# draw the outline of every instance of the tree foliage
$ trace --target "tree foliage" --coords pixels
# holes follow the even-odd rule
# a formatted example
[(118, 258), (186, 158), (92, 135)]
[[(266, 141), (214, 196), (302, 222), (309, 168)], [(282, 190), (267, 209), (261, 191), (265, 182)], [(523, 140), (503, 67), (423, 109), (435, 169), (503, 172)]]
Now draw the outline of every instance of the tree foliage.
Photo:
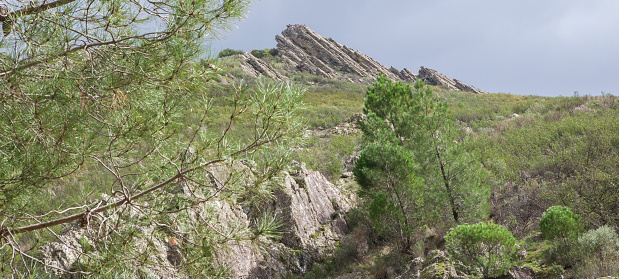
[[(231, 241), (259, 239), (256, 234), (276, 235), (277, 222), (267, 217), (253, 223), (254, 229), (239, 227), (216, 218), (218, 200), (236, 204), (270, 196), (273, 182), (290, 157), (291, 147), (301, 127), (295, 120), (303, 89), (286, 84), (263, 82), (252, 88), (239, 86), (216, 105), (208, 98), (216, 88), (209, 83), (216, 73), (209, 64), (195, 62), (204, 57), (204, 37), (215, 37), (243, 15), (248, 2), (243, 0), (199, 1), (176, 0), (160, 2), (127, 0), (101, 1), (58, 0), (54, 1), (7, 1), (7, 15), (1, 17), (5, 34), (0, 43), (0, 199), (2, 251), (2, 269), (15, 274), (31, 274), (33, 266), (65, 272), (139, 278), (142, 272), (131, 267), (161, 265), (148, 260), (156, 252), (153, 242), (167, 238), (183, 240), (182, 259), (173, 263), (184, 271), (199, 277), (219, 273), (212, 263), (213, 251)], [(42, 261), (38, 248), (44, 242), (58, 241), (62, 226), (69, 229), (76, 220), (87, 235), (87, 246), (74, 266), (51, 266)]]
[(477, 273), (485, 278), (490, 278), (506, 274), (509, 269), (512, 265), (516, 240), (512, 234), (505, 227), (489, 222), (481, 222), (473, 225), (467, 224), (463, 224), (451, 229), (445, 237), (447, 251), (448, 251), (453, 259), (462, 263), (471, 270), (470, 272)]
[(581, 216), (573, 213), (570, 208), (563, 206), (552, 206), (545, 211), (539, 224), (542, 235), (546, 240), (552, 240), (557, 238), (570, 239), (575, 239), (583, 232), (583, 224)]
[(360, 194), (370, 200), (369, 215), (376, 231), (383, 237), (390, 239), (398, 239), (402, 249), (406, 250), (410, 248), (412, 235), (420, 229), (414, 225), (421, 222), (421, 201), (417, 196), (422, 194), (423, 187), (420, 179), (413, 174), (413, 164), (409, 153), (400, 146), (388, 143), (384, 144), (370, 143), (361, 153), (353, 171), (355, 177), (361, 188)]
[(422, 179), (425, 188), (417, 198), (419, 203), (423, 203), (423, 210), (427, 222), (436, 224), (448, 221), (459, 223), (463, 221), (476, 221), (484, 218), (487, 214), (489, 187), (483, 182), (487, 176), (486, 172), (475, 158), (474, 153), (467, 149), (467, 139), (463, 131), (457, 128), (455, 124), (450, 118), (446, 104), (425, 85), (420, 80), (416, 81), (413, 88), (400, 82), (393, 82), (383, 75), (379, 75), (376, 82), (367, 90), (364, 111), (368, 116), (361, 126), (366, 141), (385, 145), (389, 144), (397, 146), (406, 151), (412, 163), (411, 169), (416, 176)]
[(221, 58), (244, 53), (244, 51), (240, 50), (233, 50), (235, 49), (226, 48), (218, 53), (218, 58)]

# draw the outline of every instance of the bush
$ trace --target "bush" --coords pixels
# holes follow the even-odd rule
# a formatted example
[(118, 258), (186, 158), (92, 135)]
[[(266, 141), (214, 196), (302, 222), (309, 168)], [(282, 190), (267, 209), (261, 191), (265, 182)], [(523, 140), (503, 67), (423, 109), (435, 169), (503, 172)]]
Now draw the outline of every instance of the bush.
[(268, 51), (266, 50), (253, 50), (252, 49), (251, 54), (257, 58), (262, 58), (266, 57), (270, 55)]
[(597, 229), (588, 231), (580, 237), (579, 237), (578, 241), (583, 250), (584, 254), (601, 253), (609, 253), (607, 254), (616, 253), (619, 249), (619, 238), (613, 228), (607, 226), (603, 226)]
[(506, 274), (508, 270), (512, 265), (516, 240), (512, 234), (505, 228), (492, 222), (487, 223), (481, 222), (473, 225), (465, 224), (451, 229), (445, 237), (447, 251), (449, 252), (453, 259), (462, 263), (469, 269), (468, 272), (487, 278)]
[(563, 206), (552, 206), (543, 213), (542, 218), (539, 224), (543, 239), (552, 240), (557, 238), (570, 239), (576, 239), (583, 229), (583, 225), (582, 218), (578, 215), (573, 213), (570, 208)]
[(268, 50), (269, 55), (273, 56), (277, 56), (279, 54), (279, 50), (277, 48), (273, 48)]
[(582, 259), (576, 269), (578, 278), (596, 278), (606, 276), (619, 276), (619, 237), (612, 227), (604, 226), (597, 229), (589, 231), (584, 234), (578, 239), (578, 243), (581, 250)]
[(577, 263), (580, 259), (580, 255), (579, 246), (577, 241), (578, 235), (582, 232), (583, 228), (582, 218), (578, 215), (573, 213), (570, 208), (563, 206), (552, 206), (543, 213), (542, 218), (539, 224), (543, 238), (552, 242), (550, 247), (545, 253), (545, 261), (550, 264), (558, 264), (565, 267), (570, 267)]
[(220, 54), (216, 57), (221, 58), (238, 54), (241, 54), (245, 52), (241, 50), (235, 50), (228, 48), (227, 48), (218, 53)]

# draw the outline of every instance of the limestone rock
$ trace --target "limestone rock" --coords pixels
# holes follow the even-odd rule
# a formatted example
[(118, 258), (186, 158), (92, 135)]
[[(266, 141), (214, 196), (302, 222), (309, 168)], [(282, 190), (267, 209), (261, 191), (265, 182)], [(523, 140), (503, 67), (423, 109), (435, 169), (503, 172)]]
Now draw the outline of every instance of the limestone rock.
[[(354, 206), (353, 193), (345, 193), (330, 182), (318, 172), (308, 170), (301, 164), (294, 173), (285, 175), (283, 184), (276, 193), (276, 200), (266, 209), (273, 212), (283, 220), (285, 233), (281, 241), (264, 238), (252, 241), (248, 240), (230, 240), (215, 249), (213, 263), (214, 267), (224, 267), (228, 269), (230, 278), (281, 278), (291, 274), (301, 275), (308, 271), (316, 261), (323, 260), (323, 256), (333, 250), (340, 239), (347, 233), (348, 227), (343, 215)], [(132, 226), (148, 237), (136, 239), (133, 254), (148, 254), (148, 261), (130, 260), (124, 263), (129, 270), (137, 270), (147, 278), (188, 278), (177, 266), (184, 264), (182, 241), (174, 238), (161, 238), (155, 225), (124, 223), (122, 226)], [(53, 272), (61, 275), (85, 257), (83, 245), (95, 247), (95, 243), (90, 240), (96, 238), (96, 231), (81, 227), (76, 224), (58, 236), (58, 242), (45, 244), (40, 249), (49, 272)], [(233, 204), (221, 199), (213, 198), (192, 209), (188, 215), (178, 222), (198, 223), (200, 218), (208, 218), (211, 229), (220, 232), (226, 232), (233, 228), (239, 228), (241, 234), (253, 220), (252, 213), (239, 204)], [(220, 187), (218, 183), (230, 174), (230, 166), (217, 165), (208, 169), (213, 177), (214, 187)], [(182, 183), (174, 191), (175, 195), (193, 195), (206, 200), (206, 196), (188, 183)], [(241, 164), (234, 166), (236, 174), (250, 182), (253, 177), (244, 174)], [(143, 212), (124, 205), (128, 211), (127, 215), (139, 218)], [(106, 202), (114, 199), (107, 196)], [(177, 218), (173, 213), (169, 218)], [(112, 220), (118, 217), (110, 215)], [(186, 239), (190, 242), (198, 240)]]
[(43, 245), (40, 249), (43, 256), (43, 260), (48, 271), (57, 274), (61, 274), (65, 270), (69, 270), (74, 262), (77, 261), (82, 254), (83, 248), (79, 240), (85, 239), (86, 231), (75, 226), (74, 230), (70, 230), (65, 233), (58, 236), (58, 242), (54, 242)]
[[(67, 271), (71, 270), (82, 260), (86, 260), (93, 255), (86, 255), (87, 252), (97, 254), (95, 244), (91, 239), (97, 238), (97, 232), (91, 227), (86, 227), (82, 228), (78, 223), (73, 223), (64, 230), (63, 233), (58, 235), (58, 241), (45, 244), (39, 249), (42, 254), (42, 259), (45, 264), (46, 272), (64, 276), (68, 275)], [(149, 260), (145, 263), (139, 260), (130, 260), (126, 262), (126, 266), (138, 271), (146, 278), (187, 278), (187, 276), (175, 268), (182, 259), (182, 257), (176, 240), (152, 238), (149, 239), (143, 238), (136, 241), (134, 249), (137, 254), (144, 253), (149, 253)], [(152, 235), (155, 227), (141, 227), (143, 235)]]
[(419, 71), (418, 78), (422, 79), (426, 84), (445, 87), (449, 90), (456, 90), (475, 93), (480, 94), (487, 94), (487, 92), (465, 84), (458, 80), (451, 78), (439, 73), (435, 70), (427, 68), (422, 66)]
[(417, 74), (413, 73), (413, 72), (406, 68), (405, 68), (401, 71), (400, 71), (393, 66), (389, 68), (390, 73), (391, 72), (400, 79), (403, 80), (414, 80), (417, 78)]
[(274, 69), (268, 64), (262, 60), (257, 58), (249, 53), (244, 53), (239, 55), (241, 59), (241, 68), (246, 72), (254, 76), (254, 77), (258, 77), (262, 75), (277, 81), (283, 81), (289, 79)]
[(443, 86), (451, 90), (459, 90), (477, 93), (487, 93), (487, 92), (465, 84), (460, 81), (441, 74), (434, 70), (421, 67), (418, 75), (406, 68), (399, 70), (393, 67), (388, 68), (365, 54), (341, 44), (330, 38), (326, 38), (318, 34), (305, 25), (289, 25), (281, 34), (276, 36), (278, 62), (284, 65), (277, 66), (282, 72), (275, 69), (261, 59), (255, 57), (249, 53), (241, 54), (241, 68), (246, 72), (255, 77), (263, 75), (278, 81), (285, 80), (293, 73), (298, 72), (319, 76), (323, 78), (348, 81), (353, 83), (369, 85), (374, 82), (377, 75), (382, 74), (395, 81), (413, 81), (418, 78), (431, 85)]
[(394, 80), (402, 80), (401, 76), (410, 76), (410, 71), (404, 71), (390, 70), (365, 54), (341, 44), (332, 39), (323, 37), (304, 25), (288, 25), (287, 29), (283, 31), (281, 35), (276, 35), (277, 46), (279, 53), (284, 59), (288, 63), (294, 66), (298, 71), (321, 76), (326, 78), (344, 80), (348, 80), (355, 83), (365, 84), (369, 84), (374, 81), (375, 77), (380, 73), (384, 74)]
[(285, 187), (275, 192), (276, 198), (275, 206), (277, 215), (283, 218), (286, 232), (281, 240), (286, 246), (321, 252), (335, 247), (336, 242), (347, 232), (348, 228), (343, 214), (352, 208), (354, 201), (350, 198), (318, 172), (305, 169), (304, 165), (300, 165), (297, 172), (285, 178)]

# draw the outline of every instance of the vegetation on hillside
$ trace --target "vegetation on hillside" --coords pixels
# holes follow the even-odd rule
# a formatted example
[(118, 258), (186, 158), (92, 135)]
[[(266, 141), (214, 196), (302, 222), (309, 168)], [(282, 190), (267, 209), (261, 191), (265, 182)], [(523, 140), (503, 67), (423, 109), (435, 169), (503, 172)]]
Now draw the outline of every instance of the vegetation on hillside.
[[(618, 206), (616, 196), (619, 156), (617, 149), (619, 138), (617, 123), (619, 99), (609, 94), (600, 96), (548, 97), (522, 96), (503, 94), (476, 95), (462, 92), (446, 92), (438, 88), (432, 88), (439, 93), (440, 101), (448, 104), (449, 112), (442, 117), (455, 122), (465, 148), (487, 173), (484, 183), (490, 187), (492, 195), (488, 196), (490, 220), (522, 241), (518, 246), (507, 249), (511, 265), (501, 269), (503, 273), (512, 266), (530, 266), (538, 275), (553, 277), (560, 273), (571, 278), (618, 275), (615, 240), (618, 225), (616, 219)], [(360, 267), (370, 273), (387, 275), (386, 270), (405, 272), (397, 264), (423, 255), (432, 249), (441, 248), (446, 229), (422, 222), (413, 215), (404, 219), (406, 211), (420, 204), (413, 201), (423, 198), (423, 190), (412, 198), (406, 191), (418, 191), (419, 181), (406, 177), (422, 166), (418, 163), (406, 163), (413, 155), (403, 156), (397, 155), (405, 151), (394, 147), (406, 140), (406, 135), (392, 137), (397, 141), (367, 146), (357, 161), (357, 178), (363, 199), (367, 201), (365, 209), (361, 208), (349, 214), (354, 233), (344, 241), (362, 243), (367, 241), (377, 254), (360, 254), (346, 250), (355, 245), (341, 247), (350, 258), (336, 257), (315, 269), (316, 274), (330, 274), (342, 270), (354, 270)], [(552, 238), (539, 233), (541, 227), (561, 226), (561, 218), (540, 222), (545, 211), (564, 207), (576, 216), (569, 230), (578, 233), (568, 237)], [(376, 121), (377, 125), (388, 125), (374, 130), (376, 139), (398, 131), (398, 118), (393, 116), (386, 121)], [(386, 256), (378, 256), (389, 243), (397, 244), (409, 238), (418, 241), (408, 253), (396, 248)], [(386, 114), (402, 103), (393, 95), (386, 100), (391, 104), (379, 108)], [(598, 245), (594, 253), (582, 253), (591, 249), (593, 235), (602, 243), (608, 243), (609, 253)], [(373, 195), (367, 195), (368, 185), (380, 186)], [(374, 86), (392, 88), (379, 78)], [(372, 99), (375, 89), (369, 87), (366, 96)], [(397, 196), (405, 197), (406, 206), (398, 203)], [(415, 92), (402, 84), (402, 92)], [(424, 205), (422, 214), (427, 214), (430, 207)], [(365, 265), (370, 258), (375, 263), (371, 266)], [(479, 274), (484, 278), (495, 273)], [(415, 223), (412, 227), (407, 227), (406, 223)], [(383, 166), (372, 171), (373, 166)], [(579, 237), (584, 232), (587, 237)], [(357, 266), (350, 269), (344, 266)]]
[[(303, 275), (308, 278), (333, 277), (346, 273), (384, 278), (412, 271), (415, 258), (441, 256), (447, 260), (426, 265), (448, 265), (461, 274), (477, 278), (498, 278), (516, 266), (529, 268), (542, 278), (619, 276), (619, 99), (607, 93), (600, 96), (545, 97), (453, 92), (415, 82), (411, 84), (393, 82), (381, 76), (369, 87), (287, 70), (275, 49), (251, 50), (251, 54), (286, 74), (290, 83), (275, 83), (250, 76), (234, 66), (241, 51), (226, 49), (218, 54), (219, 61), (204, 60), (202, 38), (243, 15), (247, 1), (185, 1), (149, 2), (147, 11), (141, 1), (59, 1), (31, 10), (17, 1), (11, 9), (29, 11), (9, 14), (11, 28), (0, 42), (0, 206), (0, 267), (3, 276), (38, 278), (49, 270), (98, 278), (139, 277), (160, 264), (150, 257), (156, 253), (155, 239), (168, 239), (168, 247), (176, 247), (176, 241), (183, 241), (182, 256), (169, 261), (184, 275), (202, 277), (226, 277), (226, 269), (213, 265), (214, 253), (230, 241), (278, 239), (280, 220), (268, 212), (259, 212), (250, 225), (222, 224), (210, 202), (219, 200), (256, 209), (273, 197), (273, 183), (293, 159), (305, 163), (308, 168), (318, 170), (339, 186), (358, 191), (358, 207), (346, 213), (350, 234), (341, 239), (339, 247)], [(51, 266), (42, 260), (41, 247), (71, 230), (87, 233), (80, 240), (79, 260), (70, 266)], [(333, 133), (329, 130), (361, 111), (360, 133)], [(338, 180), (356, 158), (353, 181)], [(148, 22), (162, 24), (158, 31), (149, 32), (141, 25)]]

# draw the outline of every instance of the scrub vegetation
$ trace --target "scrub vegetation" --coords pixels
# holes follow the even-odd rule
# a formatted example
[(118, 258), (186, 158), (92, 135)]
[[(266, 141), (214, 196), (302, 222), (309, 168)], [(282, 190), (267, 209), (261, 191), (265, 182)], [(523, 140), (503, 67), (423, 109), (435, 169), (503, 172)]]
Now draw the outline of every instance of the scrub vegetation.
[[(177, 240), (183, 241), (182, 259), (169, 259), (181, 273), (193, 278), (226, 277), (229, 271), (213, 264), (215, 251), (222, 250), (229, 241), (250, 240), (260, 251), (262, 239), (280, 239), (282, 221), (268, 212), (260, 212), (249, 225), (234, 224), (222, 227), (214, 212), (197, 209), (217, 199), (260, 211), (260, 205), (274, 196), (275, 183), (295, 160), (321, 173), (339, 187), (357, 192), (357, 207), (346, 213), (349, 234), (339, 241), (339, 246), (300, 276), (307, 278), (347, 276), (389, 278), (420, 271), (423, 277), (448, 272), (473, 278), (501, 278), (516, 268), (532, 270), (538, 278), (591, 278), (619, 275), (619, 98), (603, 92), (600, 96), (545, 97), (454, 92), (420, 82), (401, 83), (379, 75), (373, 85), (366, 86), (295, 72), (287, 72), (289, 81), (279, 83), (254, 77), (233, 66), (242, 51), (226, 49), (210, 60), (201, 40), (231, 26), (231, 20), (242, 17), (249, 2), (236, 0), (147, 2), (129, 1), (57, 1), (31, 8), (18, 1), (1, 15), (4, 36), (0, 42), (0, 264), (1, 277), (38, 278), (53, 270), (83, 277), (104, 278), (140, 278), (157, 264), (148, 261), (156, 249), (152, 239), (168, 239), (168, 249), (177, 249)], [(96, 228), (88, 238), (81, 239), (81, 260), (72, 266), (50, 267), (42, 259), (41, 247), (72, 229)], [(275, 48), (250, 51), (280, 71), (286, 69)], [(336, 133), (336, 127), (363, 112), (349, 132)], [(141, 25), (150, 21), (161, 24), (161, 29), (150, 33)]]

